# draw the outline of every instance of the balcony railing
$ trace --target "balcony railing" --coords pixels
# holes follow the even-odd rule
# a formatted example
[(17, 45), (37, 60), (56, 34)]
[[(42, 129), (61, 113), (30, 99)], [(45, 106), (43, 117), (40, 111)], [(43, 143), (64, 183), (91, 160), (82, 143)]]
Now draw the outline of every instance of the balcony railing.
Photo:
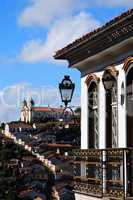
[(75, 150), (73, 151), (74, 159), (74, 184), (75, 192), (76, 192), (88, 195), (100, 197), (112, 197), (116, 199), (124, 199), (127, 197), (132, 197), (133, 195), (133, 149), (126, 149), (118, 148), (120, 149), (114, 148), (116, 149), (106, 149), (98, 150), (94, 149), (84, 150)]

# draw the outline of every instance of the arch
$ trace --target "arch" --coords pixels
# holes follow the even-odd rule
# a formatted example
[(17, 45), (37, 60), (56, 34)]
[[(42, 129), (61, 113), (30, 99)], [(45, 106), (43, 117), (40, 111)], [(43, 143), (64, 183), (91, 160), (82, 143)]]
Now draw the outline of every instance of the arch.
[(116, 78), (118, 76), (119, 72), (113, 65), (112, 66), (108, 66), (105, 70), (103, 76), (103, 78), (106, 73), (107, 73), (111, 75), (112, 77)]
[(127, 147), (133, 147), (133, 133), (132, 135), (133, 131), (133, 62), (132, 62), (133, 60), (130, 60), (126, 66), (129, 66), (126, 69), (126, 125), (127, 141)]
[(86, 79), (85, 82), (87, 85), (88, 87), (90, 85), (91, 81), (93, 81), (97, 83), (98, 84), (100, 80), (100, 78), (94, 74), (89, 74)]
[(131, 56), (129, 57), (125, 60), (123, 68), (126, 73), (127, 73), (127, 72), (129, 68), (131, 63), (133, 63), (133, 57)]

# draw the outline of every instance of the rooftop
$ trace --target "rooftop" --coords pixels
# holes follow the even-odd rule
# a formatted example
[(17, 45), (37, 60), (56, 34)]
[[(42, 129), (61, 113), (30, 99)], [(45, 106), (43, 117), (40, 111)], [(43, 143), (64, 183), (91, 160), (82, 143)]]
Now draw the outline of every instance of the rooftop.
[[(81, 57), (80, 53), (77, 50), (78, 47), (79, 49), (82, 45), (82, 57), (83, 59), (85, 52), (87, 56), (91, 56), (95, 54), (97, 52), (97, 48), (100, 51), (104, 49), (104, 48), (108, 48), (110, 46), (115, 43), (120, 42), (120, 38), (128, 39), (129, 35), (130, 32), (130, 35), (133, 35), (133, 22), (132, 24), (133, 16), (133, 9), (131, 9), (127, 11), (108, 22), (104, 25), (102, 27), (95, 29), (95, 30), (84, 35), (78, 39), (77, 39), (73, 42), (69, 44), (65, 47), (57, 51), (55, 55), (54, 56), (55, 59), (68, 59), (70, 62), (70, 64), (74, 64), (73, 63), (72, 59), (76, 61), (79, 59), (78, 61), (81, 59), (76, 57)], [(86, 53), (85, 50), (85, 48), (88, 49)], [(72, 55), (75, 53), (76, 56)], [(101, 37), (99, 40), (99, 36)], [(86, 44), (88, 45), (85, 46), (85, 43)], [(84, 44), (84, 48), (83, 47)]]
[(33, 107), (32, 110), (37, 111), (51, 112), (60, 112), (58, 113), (62, 112), (61, 113), (63, 112), (63, 108), (58, 108), (44, 107)]
[(24, 128), (32, 128), (32, 125), (24, 122), (18, 121), (14, 121), (16, 122), (12, 122), (8, 123), (9, 127), (12, 128), (21, 128), (19, 127)]

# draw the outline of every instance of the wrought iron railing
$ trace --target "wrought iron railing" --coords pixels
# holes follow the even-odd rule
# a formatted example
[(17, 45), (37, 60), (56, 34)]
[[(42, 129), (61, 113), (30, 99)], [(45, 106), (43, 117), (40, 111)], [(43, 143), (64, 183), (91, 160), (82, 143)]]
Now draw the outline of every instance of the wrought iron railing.
[(74, 153), (74, 173), (75, 187), (75, 191), (91, 195), (102, 196), (102, 186), (101, 188), (102, 182), (102, 161), (101, 163), (102, 155), (101, 156), (102, 151), (100, 150), (88, 150), (90, 151), (84, 150), (75, 150)]
[(133, 195), (133, 149), (129, 149), (116, 148), (112, 149), (106, 149), (98, 150), (94, 149), (84, 150), (75, 150), (73, 151), (74, 161), (74, 184), (75, 192), (77, 192), (88, 195), (102, 197), (111, 197), (121, 199), (121, 200), (126, 198), (124, 197), (132, 197)]
[(120, 198), (124, 198), (125, 194), (124, 174), (124, 149), (109, 149), (105, 151), (104, 151), (106, 155), (106, 169), (105, 167), (106, 173), (106, 180), (105, 178), (106, 186), (106, 191), (104, 195), (106, 196)]

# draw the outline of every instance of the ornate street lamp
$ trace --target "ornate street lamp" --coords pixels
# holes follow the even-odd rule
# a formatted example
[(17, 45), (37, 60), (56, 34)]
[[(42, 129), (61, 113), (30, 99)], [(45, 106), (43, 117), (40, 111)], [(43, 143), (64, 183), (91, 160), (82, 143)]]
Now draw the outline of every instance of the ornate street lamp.
[(67, 109), (71, 109), (70, 110), (73, 116), (74, 122), (75, 125), (75, 121), (74, 112), (71, 107), (68, 107), (68, 103), (69, 103), (71, 102), (75, 87), (75, 84), (71, 81), (70, 76), (65, 75), (61, 83), (59, 83), (59, 90), (61, 95), (61, 99), (62, 101), (65, 105), (65, 107), (63, 111), (63, 116), (65, 112)]
[(60, 84), (59, 82), (59, 88), (61, 96), (62, 102), (65, 104), (65, 108), (67, 108), (68, 103), (71, 102), (73, 94), (75, 88), (75, 84), (71, 81), (70, 76), (65, 75), (64, 78)]

